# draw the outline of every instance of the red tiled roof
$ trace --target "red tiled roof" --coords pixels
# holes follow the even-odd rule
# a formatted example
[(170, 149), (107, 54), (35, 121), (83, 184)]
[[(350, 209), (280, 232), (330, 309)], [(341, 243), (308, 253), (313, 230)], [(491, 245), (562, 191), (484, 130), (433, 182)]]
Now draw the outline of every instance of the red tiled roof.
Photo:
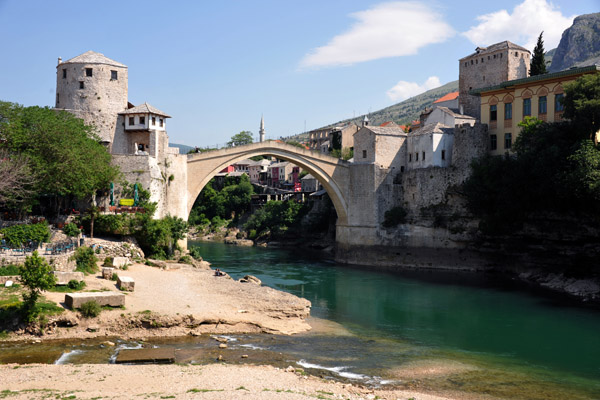
[(449, 93), (435, 101), (434, 100), (434, 104), (436, 103), (457, 99), (459, 95), (459, 92), (457, 91), (455, 92), (453, 92)]
[(385, 127), (390, 125), (394, 126), (398, 125), (394, 122), (392, 121), (389, 121), (385, 122), (380, 125), (381, 127)]

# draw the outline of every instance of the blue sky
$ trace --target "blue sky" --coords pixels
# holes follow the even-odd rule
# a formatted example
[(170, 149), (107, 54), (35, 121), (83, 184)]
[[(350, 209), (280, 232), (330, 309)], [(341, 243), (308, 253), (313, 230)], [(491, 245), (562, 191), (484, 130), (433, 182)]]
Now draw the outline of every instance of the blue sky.
[(105, 1), (101, 2), (0, 0), (0, 99), (27, 105), (54, 106), (57, 58), (69, 59), (91, 49), (129, 66), (129, 101), (137, 105), (145, 101), (169, 114), (168, 133), (172, 142), (202, 146), (222, 145), (235, 133), (248, 129), (257, 137), (260, 118), (264, 114), (267, 137), (274, 138), (295, 134), (386, 107), (418, 93), (458, 78), (458, 59), (473, 52), (474, 48), (509, 39), (532, 50), (539, 32), (543, 30), (547, 50), (557, 46), (562, 32), (577, 15), (600, 11), (600, 0), (559, 1), (525, 0), (495, 2), (454, 0), (452, 7), (443, 1), (391, 1), (324, 0), (194, 1)]

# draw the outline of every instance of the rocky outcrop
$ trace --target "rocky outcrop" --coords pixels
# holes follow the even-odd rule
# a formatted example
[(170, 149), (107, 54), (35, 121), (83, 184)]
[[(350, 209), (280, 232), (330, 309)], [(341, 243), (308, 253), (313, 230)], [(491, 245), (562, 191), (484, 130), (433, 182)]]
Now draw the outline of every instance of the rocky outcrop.
[(573, 25), (564, 31), (560, 43), (552, 57), (552, 62), (548, 72), (556, 72), (567, 69), (573, 66), (591, 65), (600, 58), (600, 13), (594, 13), (592, 14), (586, 14), (575, 18)]

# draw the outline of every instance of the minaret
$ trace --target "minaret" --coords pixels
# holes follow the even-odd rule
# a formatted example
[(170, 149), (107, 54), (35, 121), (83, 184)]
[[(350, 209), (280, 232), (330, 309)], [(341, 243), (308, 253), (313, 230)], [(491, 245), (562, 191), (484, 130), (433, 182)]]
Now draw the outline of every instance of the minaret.
[(265, 140), (265, 133), (264, 122), (264, 118), (261, 114), (261, 120), (260, 124), (259, 137), (260, 137), (259, 141), (262, 142)]

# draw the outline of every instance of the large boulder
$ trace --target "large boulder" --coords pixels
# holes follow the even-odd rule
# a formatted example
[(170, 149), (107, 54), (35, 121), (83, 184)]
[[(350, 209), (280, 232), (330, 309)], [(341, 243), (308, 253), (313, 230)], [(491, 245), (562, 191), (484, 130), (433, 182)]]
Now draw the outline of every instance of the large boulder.
[(81, 272), (71, 272), (53, 271), (53, 273), (56, 279), (56, 285), (66, 285), (72, 280), (76, 280), (74, 281), (80, 282), (84, 280), (84, 274)]
[(101, 306), (106, 306), (119, 307), (125, 305), (125, 294), (109, 291), (107, 292), (93, 292), (71, 293), (65, 294), (65, 304), (72, 309), (80, 308), (81, 305), (89, 301), (96, 301)]

